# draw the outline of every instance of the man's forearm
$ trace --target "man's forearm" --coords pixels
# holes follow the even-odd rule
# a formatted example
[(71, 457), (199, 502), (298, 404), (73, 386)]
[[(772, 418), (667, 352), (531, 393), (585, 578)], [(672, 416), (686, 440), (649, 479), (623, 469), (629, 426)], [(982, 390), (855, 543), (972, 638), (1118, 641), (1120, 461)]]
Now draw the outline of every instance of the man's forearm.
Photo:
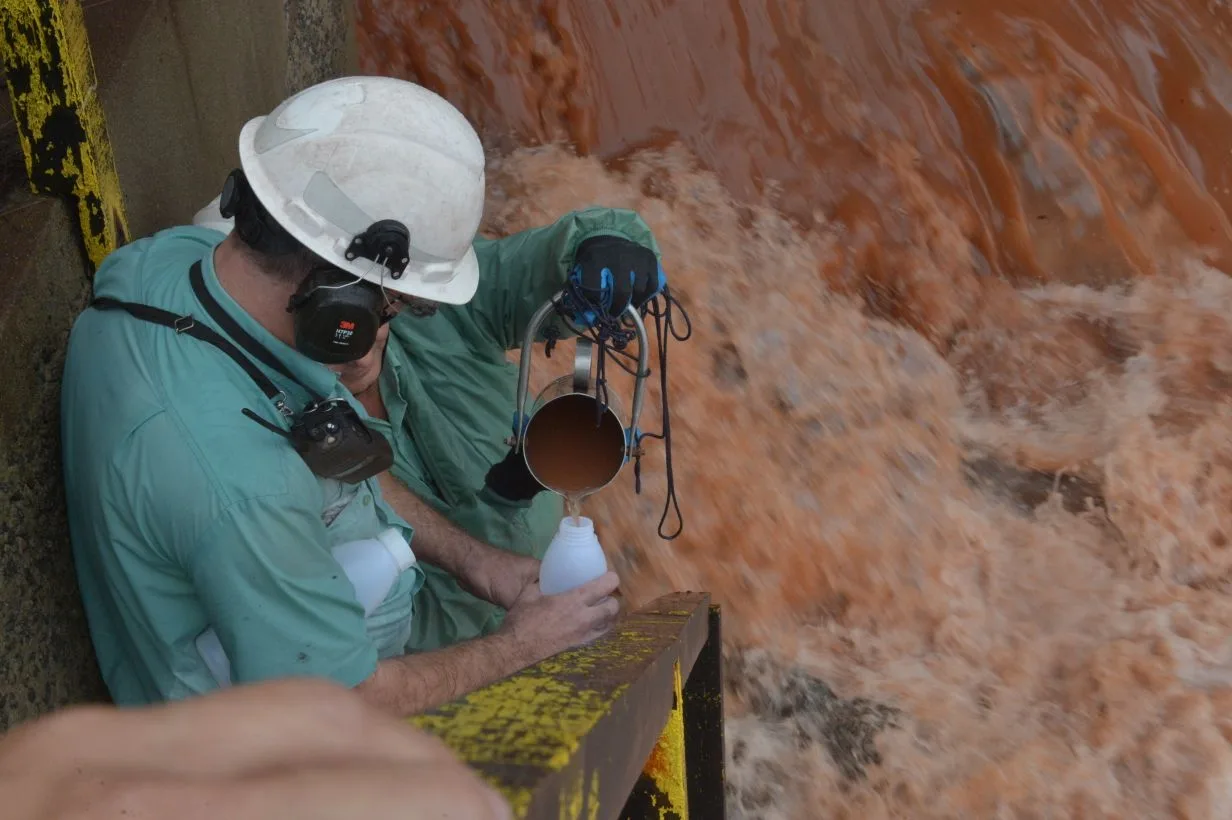
[(485, 551), (493, 549), (451, 522), (418, 497), (387, 471), (379, 477), (382, 494), (395, 511), (414, 527), (413, 549), (417, 557), (441, 568), (458, 580), (470, 592), (484, 598), (489, 590), (477, 588), (485, 583), (486, 579), (476, 577), (476, 567), (482, 564), (482, 556)]
[(358, 686), (356, 690), (369, 702), (402, 717), (413, 715), (446, 703), (521, 670), (534, 661), (507, 633), (498, 633), (431, 652), (413, 654), (381, 661), (372, 677)]

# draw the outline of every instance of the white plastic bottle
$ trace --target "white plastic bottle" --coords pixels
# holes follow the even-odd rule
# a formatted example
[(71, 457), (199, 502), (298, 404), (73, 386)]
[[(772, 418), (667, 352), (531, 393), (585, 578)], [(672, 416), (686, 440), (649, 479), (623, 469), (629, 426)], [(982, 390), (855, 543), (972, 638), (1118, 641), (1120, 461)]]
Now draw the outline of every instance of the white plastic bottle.
[(541, 592), (546, 595), (559, 594), (582, 585), (603, 575), (608, 569), (605, 555), (595, 533), (593, 522), (590, 518), (565, 516), (562, 521), (542, 560), (540, 579)]
[[(377, 537), (336, 545), (331, 551), (354, 588), (357, 599), (363, 607), (365, 616), (370, 615), (384, 600), (402, 573), (417, 562), (409, 545), (398, 529), (390, 528), (381, 532)], [(197, 637), (195, 644), (197, 649), (213, 677), (220, 687), (231, 686), (230, 663), (214, 629), (210, 628)]]

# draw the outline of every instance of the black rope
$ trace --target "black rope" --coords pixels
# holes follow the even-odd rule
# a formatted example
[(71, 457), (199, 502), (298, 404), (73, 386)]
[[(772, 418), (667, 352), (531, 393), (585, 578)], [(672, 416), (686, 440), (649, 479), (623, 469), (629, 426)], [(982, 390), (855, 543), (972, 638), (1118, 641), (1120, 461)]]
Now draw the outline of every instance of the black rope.
[[(662, 305), (657, 297), (648, 304), (649, 313), (655, 318), (661, 386), (661, 398), (663, 415), (662, 431), (658, 434), (646, 433), (644, 437), (661, 439), (664, 443), (667, 496), (664, 511), (658, 526), (658, 535), (665, 540), (673, 540), (683, 532), (684, 523), (676, 489), (672, 456), (672, 443), (668, 383), (668, 340), (673, 339), (682, 342), (692, 337), (692, 324), (686, 310), (671, 293), (669, 287), (665, 285), (662, 294)], [(674, 509), (678, 525), (673, 535), (666, 535), (663, 529), (669, 514)], [(683, 334), (676, 331), (674, 310), (678, 311), (685, 325)], [(635, 475), (640, 486), (640, 457), (635, 467)]]
[(545, 343), (545, 354), (546, 358), (550, 359), (558, 342), (561, 338), (561, 334), (558, 328), (554, 326), (550, 326), (544, 331)]
[(606, 375), (606, 357), (605, 344), (601, 343), (599, 347), (600, 353), (596, 369), (596, 400), (595, 407), (596, 411), (595, 420), (597, 429), (601, 426), (604, 413), (609, 405), (610, 399)]
[[(614, 317), (590, 303), (577, 285), (568, 287), (557, 312), (565, 324), (574, 334), (591, 339), (599, 351), (596, 369), (596, 425), (600, 423), (609, 402), (606, 367), (609, 356), (622, 370), (636, 378), (648, 378), (652, 371), (638, 374), (636, 367), (638, 356), (627, 349), (637, 334), (631, 320), (624, 316)], [(629, 434), (638, 438), (630, 442), (636, 450), (642, 438), (653, 438), (664, 441), (667, 497), (658, 528), (658, 535), (665, 540), (674, 540), (683, 532), (684, 523), (675, 484), (668, 389), (668, 340), (687, 341), (692, 335), (691, 318), (666, 284), (661, 293), (647, 303), (645, 309), (655, 319), (663, 414), (661, 433), (641, 433), (632, 429)], [(589, 314), (597, 317), (590, 329), (579, 328), (570, 317)], [(641, 455), (639, 451), (634, 462), (635, 492), (641, 494)], [(667, 535), (663, 527), (673, 509), (678, 523), (674, 533)], [(684, 332), (678, 331), (676, 325), (676, 310), (684, 323)], [(549, 336), (547, 340), (550, 350), (558, 339)]]
[[(612, 346), (602, 345), (600, 350), (611, 357), (622, 370), (631, 376), (637, 377), (636, 363), (638, 358), (637, 354), (628, 350), (627, 342), (619, 348)], [(569, 330), (576, 335), (591, 339), (596, 345), (600, 345), (599, 336), (595, 331), (579, 328), (562, 310), (560, 314), (562, 320)], [(631, 328), (628, 332), (632, 338), (636, 338), (636, 331)], [(550, 338), (549, 343), (555, 343)], [(632, 364), (625, 364), (626, 360)]]

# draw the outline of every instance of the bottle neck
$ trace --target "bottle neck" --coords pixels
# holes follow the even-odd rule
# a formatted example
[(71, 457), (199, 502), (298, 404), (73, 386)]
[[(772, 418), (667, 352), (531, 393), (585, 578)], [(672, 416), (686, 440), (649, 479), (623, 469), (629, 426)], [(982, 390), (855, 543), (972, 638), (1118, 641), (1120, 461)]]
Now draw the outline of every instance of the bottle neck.
[(587, 546), (597, 542), (593, 521), (589, 518), (581, 517), (577, 519), (580, 523), (575, 524), (573, 518), (568, 516), (562, 520), (557, 536), (561, 543), (570, 546)]

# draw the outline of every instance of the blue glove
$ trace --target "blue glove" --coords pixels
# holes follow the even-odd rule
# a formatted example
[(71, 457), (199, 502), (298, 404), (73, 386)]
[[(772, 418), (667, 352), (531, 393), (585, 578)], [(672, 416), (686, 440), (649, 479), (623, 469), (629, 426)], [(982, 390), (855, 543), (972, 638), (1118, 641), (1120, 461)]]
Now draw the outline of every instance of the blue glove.
[(656, 255), (651, 249), (619, 236), (604, 235), (590, 238), (580, 244), (576, 253), (570, 281), (589, 304), (583, 313), (586, 324), (593, 324), (600, 314), (618, 318), (630, 303), (640, 311), (644, 311), (648, 302), (661, 292), (666, 284), (666, 277)]

